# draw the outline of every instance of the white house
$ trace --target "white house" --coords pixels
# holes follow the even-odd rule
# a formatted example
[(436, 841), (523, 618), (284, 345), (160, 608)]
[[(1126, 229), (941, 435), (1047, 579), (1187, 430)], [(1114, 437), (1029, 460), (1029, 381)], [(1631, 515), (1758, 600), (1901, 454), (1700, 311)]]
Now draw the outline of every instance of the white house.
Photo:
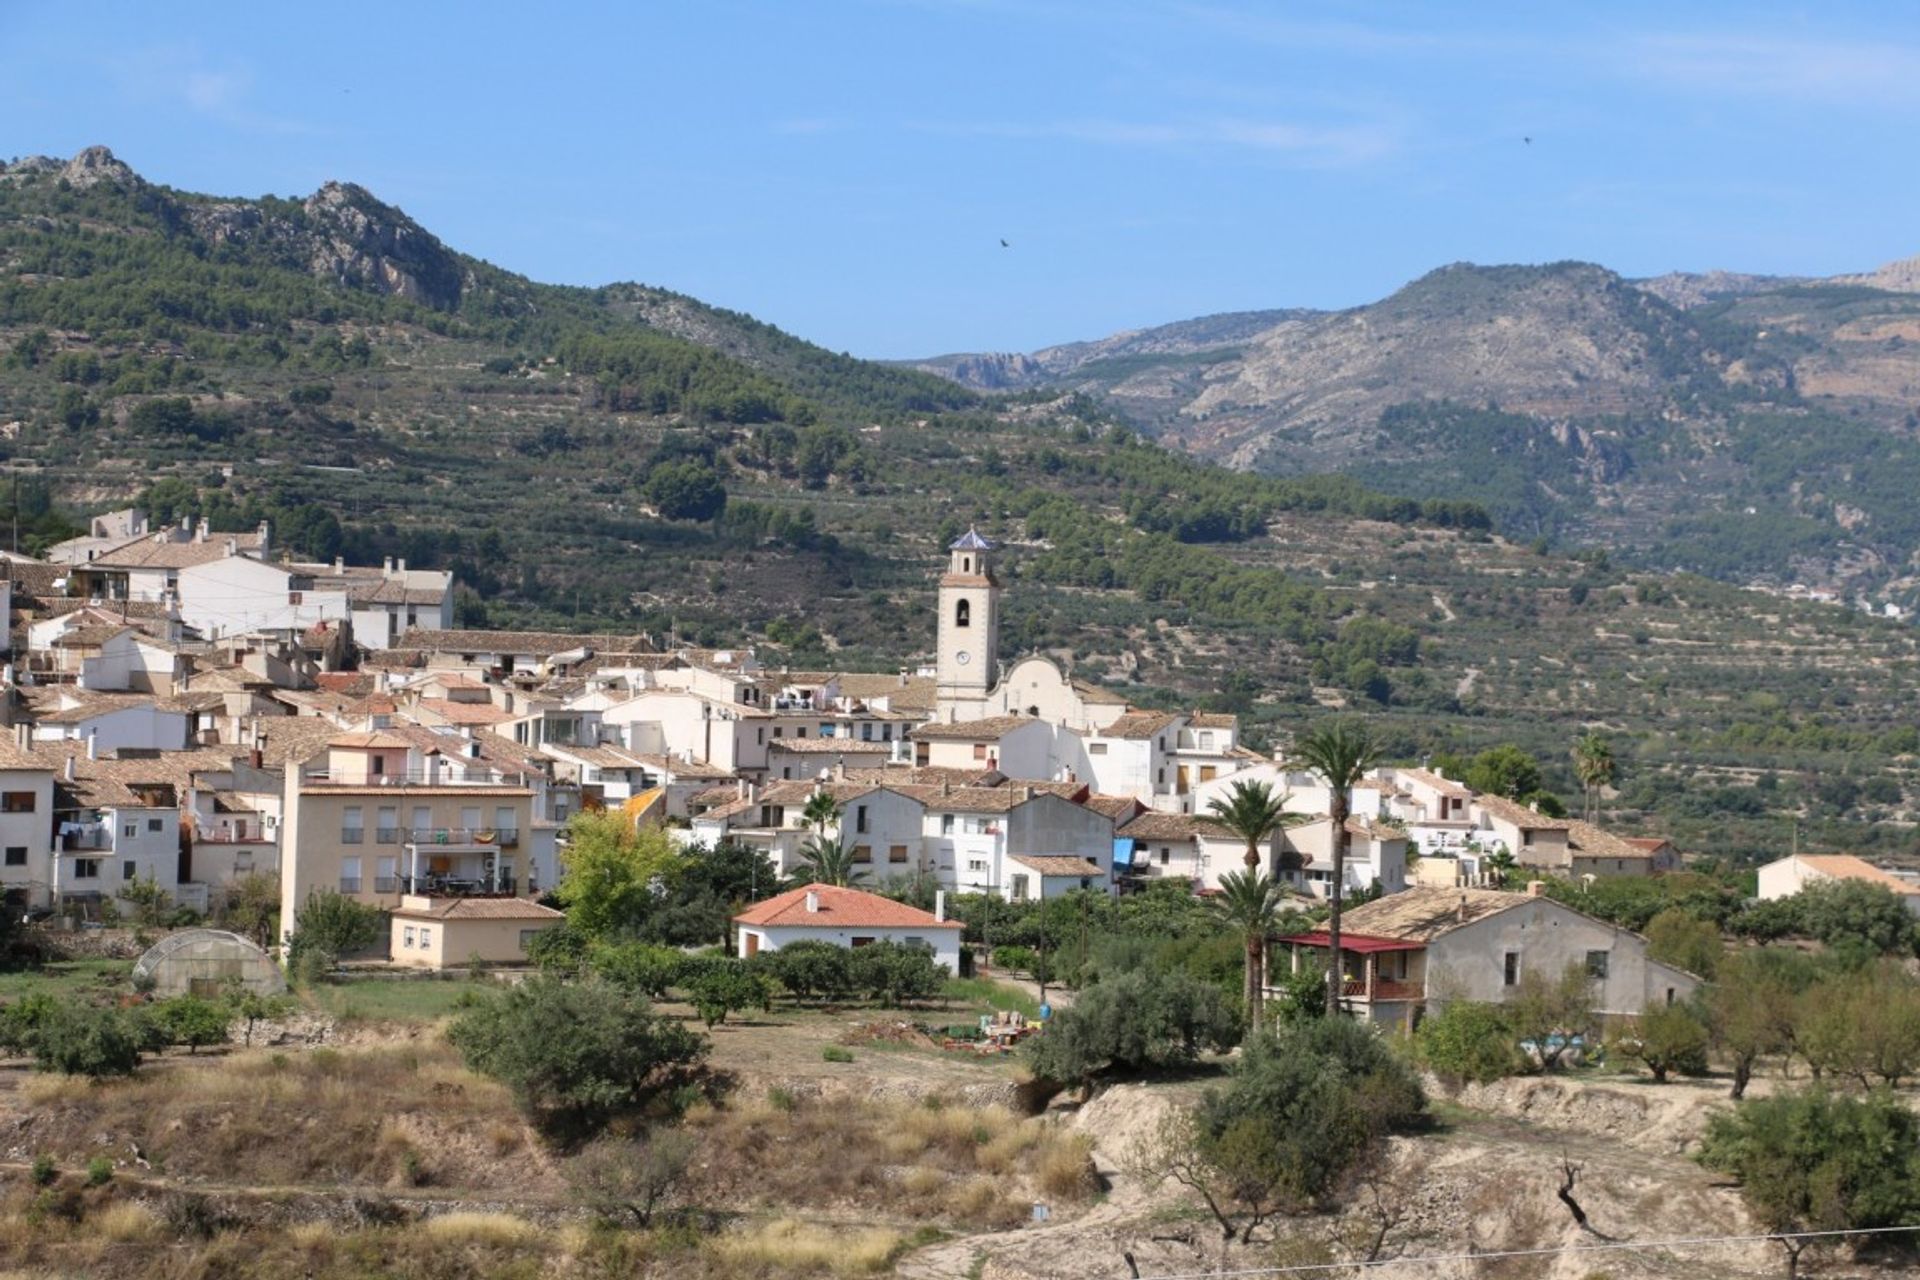
[(1819, 882), (1852, 881), (1876, 885), (1894, 893), (1913, 914), (1920, 915), (1920, 882), (1897, 876), (1850, 855), (1793, 854), (1763, 865), (1758, 872), (1759, 897), (1764, 901), (1794, 896), (1810, 884)]
[(1044, 781), (1053, 777), (1054, 728), (1044, 721), (1020, 716), (1000, 716), (979, 720), (925, 724), (910, 731), (915, 747), (915, 765), (939, 768), (994, 769), (1009, 777)]
[(54, 818), (53, 782), (56, 767), (16, 745), (0, 743), (0, 886), (7, 908), (42, 908), (52, 904), (55, 878), (52, 837)]
[(801, 941), (815, 941), (852, 949), (885, 941), (932, 951), (935, 960), (953, 974), (959, 974), (963, 924), (945, 919), (943, 895), (937, 898), (935, 911), (930, 913), (897, 901), (855, 889), (812, 883), (755, 904), (733, 917), (738, 937), (737, 952), (743, 959)]

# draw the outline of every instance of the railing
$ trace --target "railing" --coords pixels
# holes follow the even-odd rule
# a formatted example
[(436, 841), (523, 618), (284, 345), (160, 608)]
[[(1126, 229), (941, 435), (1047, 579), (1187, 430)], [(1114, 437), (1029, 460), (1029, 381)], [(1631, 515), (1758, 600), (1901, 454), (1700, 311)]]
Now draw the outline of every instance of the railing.
[(100, 828), (97, 829), (65, 832), (61, 837), (61, 847), (63, 852), (74, 851), (105, 851), (113, 848), (113, 837), (110, 829)]
[(481, 786), (510, 786), (531, 788), (542, 776), (521, 772), (512, 773), (491, 768), (476, 759), (457, 757), (436, 770), (409, 770), (370, 775), (356, 771), (338, 776), (327, 770), (312, 771), (301, 774), (302, 783), (373, 787), (435, 786), (440, 787)]
[[(501, 843), (502, 830), (496, 828), (434, 827), (405, 828), (405, 842), (422, 845), (478, 845), (493, 846)], [(514, 834), (517, 842), (517, 830)]]
[(274, 843), (273, 837), (263, 831), (259, 832), (236, 831), (224, 829), (218, 830), (199, 828), (194, 831), (194, 842), (204, 844), (269, 844)]
[(1371, 999), (1375, 1001), (1397, 1001), (1422, 999), (1424, 994), (1421, 983), (1383, 979), (1375, 979), (1370, 997), (1366, 981), (1344, 981), (1342, 985), (1342, 998)]
[(374, 892), (379, 893), (394, 893), (399, 891), (399, 878), (395, 876), (376, 876), (374, 880)]
[(342, 876), (339, 880), (339, 892), (343, 894), (358, 894), (361, 890), (362, 880), (358, 877), (348, 877)]
[(447, 874), (438, 874), (415, 877), (400, 877), (401, 892), (429, 896), (512, 896), (516, 893), (517, 879), (509, 874), (496, 879), (488, 877), (469, 877)]
[(340, 835), (340, 843), (345, 844), (361, 844), (364, 840), (364, 828), (351, 827), (342, 829)]
[(376, 843), (383, 844), (395, 844), (399, 842), (400, 836), (400, 829), (396, 827), (376, 828)]

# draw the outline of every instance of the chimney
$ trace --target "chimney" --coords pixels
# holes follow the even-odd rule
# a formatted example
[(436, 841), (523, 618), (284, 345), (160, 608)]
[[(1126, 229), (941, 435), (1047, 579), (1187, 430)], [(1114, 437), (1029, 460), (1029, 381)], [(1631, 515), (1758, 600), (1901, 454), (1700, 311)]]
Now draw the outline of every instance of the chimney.
[(899, 685), (903, 688), (907, 687), (909, 683), (909, 675), (907, 669), (901, 668), (899, 674)]
[(751, 798), (751, 786), (748, 780), (744, 778), (741, 778), (736, 780), (736, 794), (738, 798), (743, 800)]
[(406, 574), (406, 559), (400, 558), (395, 561), (395, 570), (397, 574), (402, 575)]
[(97, 731), (89, 731), (87, 738), (87, 755), (90, 760), (98, 760)]
[(933, 913), (935, 921), (943, 924), (946, 920), (946, 893), (944, 889), (936, 889)]
[(820, 899), (816, 890), (808, 889), (805, 898), (806, 911), (810, 914), (818, 914), (820, 907)]
[(333, 568), (336, 575), (343, 575), (345, 567), (344, 561), (344, 557), (337, 555), (334, 560)]
[(237, 539), (232, 537), (227, 537), (225, 544), (225, 552), (226, 556), (231, 557), (236, 555), (238, 551)]
[(1019, 792), (1022, 803), (1030, 801), (1034, 798), (1034, 788), (1030, 785), (1023, 785)]
[(14, 726), (16, 744), (21, 750), (31, 751), (33, 743), (33, 727), (31, 723), (23, 721)]
[(64, 769), (64, 777), (66, 781), (70, 783), (75, 780), (75, 757), (70, 751), (66, 758)]
[(256, 744), (249, 752), (249, 766), (256, 771), (264, 768), (264, 754), (262, 748)]
[(836, 781), (845, 782), (847, 777), (847, 772), (844, 757), (837, 757), (834, 767), (833, 775)]
[(383, 574), (391, 575), (393, 571), (393, 558), (389, 556), (384, 558), (383, 563)]
[(1527, 884), (1526, 891), (1528, 896), (1537, 898), (1545, 895), (1546, 883), (1540, 880), (1530, 880)]
[(1468, 904), (1469, 900), (1467, 894), (1463, 893), (1460, 898), (1457, 913), (1458, 921), (1463, 924), (1467, 922), (1469, 913)]
[(210, 522), (203, 517), (199, 520), (195, 534), (195, 541), (204, 543), (207, 539), (210, 528)]

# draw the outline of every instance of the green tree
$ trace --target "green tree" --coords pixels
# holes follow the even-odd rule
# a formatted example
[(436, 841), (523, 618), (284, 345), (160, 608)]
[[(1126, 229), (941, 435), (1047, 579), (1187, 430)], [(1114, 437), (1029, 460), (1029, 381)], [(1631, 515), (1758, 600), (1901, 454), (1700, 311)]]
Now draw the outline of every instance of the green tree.
[(1262, 871), (1226, 872), (1220, 878), (1220, 892), (1212, 901), (1221, 923), (1239, 936), (1244, 953), (1243, 996), (1249, 1034), (1256, 1033), (1261, 1024), (1268, 943), (1280, 914), (1288, 899), (1286, 889)]
[(1261, 868), (1260, 844), (1287, 821), (1285, 794), (1276, 795), (1268, 782), (1243, 780), (1232, 783), (1225, 796), (1217, 796), (1209, 802), (1208, 817), (1245, 843), (1244, 864), (1248, 874), (1254, 874)]
[(1327, 1007), (1330, 1014), (1339, 1012), (1343, 966), (1340, 960), (1340, 933), (1343, 905), (1345, 867), (1352, 837), (1347, 827), (1352, 789), (1381, 758), (1383, 749), (1363, 723), (1338, 721), (1317, 728), (1297, 743), (1294, 755), (1329, 787), (1333, 845), (1333, 868), (1330, 888), (1328, 926), (1330, 963), (1327, 978)]
[(1614, 782), (1617, 775), (1617, 765), (1611, 746), (1605, 737), (1596, 733), (1587, 733), (1577, 740), (1571, 751), (1575, 775), (1582, 786), (1584, 799), (1583, 816), (1589, 823), (1595, 819), (1599, 792)]
[(803, 826), (817, 834), (823, 835), (840, 821), (842, 813), (839, 803), (829, 791), (821, 789), (810, 793), (800, 815)]
[(1421, 1060), (1445, 1083), (1455, 1088), (1468, 1083), (1486, 1083), (1520, 1073), (1526, 1066), (1518, 1047), (1518, 1039), (1506, 1010), (1498, 1004), (1453, 1000), (1423, 1019), (1415, 1040)]
[(1554, 1071), (1575, 1037), (1588, 1038), (1595, 1024), (1592, 1003), (1593, 980), (1581, 961), (1573, 961), (1559, 975), (1549, 976), (1534, 970), (1523, 971), (1513, 997), (1507, 1003), (1512, 1026), (1522, 1041), (1533, 1045), (1543, 1070)]
[(689, 1000), (708, 1028), (723, 1022), (729, 1013), (750, 1009), (766, 1009), (772, 999), (767, 980), (738, 959), (725, 957), (701, 964), (683, 982)]
[(801, 941), (788, 944), (770, 952), (762, 952), (767, 969), (778, 982), (798, 999), (805, 1000), (817, 997), (830, 999), (845, 998), (854, 990), (850, 950), (821, 941)]
[(708, 522), (718, 519), (724, 511), (727, 500), (727, 491), (721, 478), (710, 465), (690, 459), (664, 463), (653, 468), (646, 480), (643, 491), (648, 502), (666, 519)]
[(668, 893), (684, 862), (664, 828), (638, 829), (630, 817), (617, 809), (579, 812), (569, 822), (563, 859), (565, 870), (554, 894), (567, 912), (569, 925), (588, 940), (607, 939), (637, 931)]
[(125, 884), (117, 895), (132, 907), (132, 914), (136, 925), (148, 928), (158, 928), (164, 924), (172, 908), (172, 899), (152, 875)]
[(595, 974), (626, 991), (657, 999), (664, 997), (687, 967), (687, 957), (677, 949), (640, 942), (613, 943), (603, 942), (592, 945), (588, 954), (588, 962)]
[(1698, 918), (1684, 909), (1670, 908), (1654, 916), (1646, 928), (1649, 958), (1674, 966), (1701, 977), (1713, 978), (1724, 953), (1724, 943), (1719, 929), (1712, 923)]
[(1799, 922), (1799, 931), (1832, 947), (1850, 942), (1863, 943), (1879, 953), (1912, 954), (1916, 926), (1897, 894), (1879, 885), (1856, 880), (1829, 879), (1810, 883), (1791, 899)]
[(1703, 1165), (1737, 1178), (1747, 1207), (1765, 1231), (1773, 1233), (1786, 1254), (1788, 1280), (1798, 1277), (1801, 1254), (1816, 1242), (1796, 1233), (1868, 1229), (1911, 1224), (1920, 1212), (1920, 1118), (1902, 1102), (1884, 1092), (1857, 1098), (1835, 1096), (1818, 1088), (1743, 1101), (1732, 1110), (1710, 1113), (1706, 1135), (1697, 1156)]
[(1541, 790), (1542, 774), (1539, 764), (1530, 754), (1512, 744), (1504, 744), (1480, 752), (1466, 767), (1461, 781), (1472, 789), (1516, 800), (1523, 800)]
[(1044, 1035), (1026, 1043), (1027, 1063), (1035, 1075), (1061, 1084), (1089, 1088), (1101, 1075), (1162, 1069), (1191, 1062), (1204, 1050), (1224, 1052), (1238, 1042), (1242, 1023), (1221, 989), (1184, 973), (1137, 970), (1109, 976), (1079, 992), (1072, 1007), (1055, 1012)]
[(1715, 981), (1706, 991), (1705, 1008), (1713, 1045), (1729, 1062), (1732, 1075), (1731, 1098), (1741, 1100), (1761, 1055), (1787, 1052), (1793, 1045), (1797, 996), (1813, 980), (1809, 965), (1799, 953), (1764, 949), (1734, 952), (1722, 960)]
[(232, 1017), (232, 1010), (224, 1004), (190, 995), (185, 995), (155, 1004), (149, 1011), (149, 1016), (156, 1023), (169, 1044), (188, 1046), (191, 1055), (203, 1046), (225, 1043), (229, 1039), (228, 1030)]
[(314, 889), (296, 913), (294, 928), (288, 944), (288, 963), (291, 970), (307, 978), (327, 972), (342, 957), (369, 949), (386, 935), (386, 918), (382, 911), (330, 890)]
[(688, 1172), (699, 1145), (684, 1129), (658, 1127), (634, 1141), (606, 1137), (590, 1146), (568, 1166), (568, 1177), (578, 1197), (603, 1224), (648, 1230), (662, 1211), (676, 1209), (686, 1190)]
[(1706, 1021), (1687, 1003), (1651, 1007), (1626, 1027), (1612, 1042), (1616, 1052), (1645, 1064), (1656, 1083), (1664, 1083), (1673, 1070), (1692, 1077), (1706, 1074), (1710, 1031)]
[(280, 902), (279, 877), (253, 871), (237, 878), (228, 884), (218, 918), (225, 927), (250, 939), (263, 948), (271, 947), (278, 933)]
[(949, 973), (937, 963), (930, 950), (883, 941), (851, 951), (849, 977), (857, 989), (889, 1008), (928, 1000), (939, 994)]
[(646, 1000), (601, 981), (568, 982), (540, 974), (461, 1013), (446, 1033), (469, 1068), (504, 1082), (530, 1120), (551, 1136), (579, 1138), (595, 1132), (614, 1116), (646, 1107), (679, 1083), (707, 1052), (705, 1040), (673, 1021), (655, 1014)]

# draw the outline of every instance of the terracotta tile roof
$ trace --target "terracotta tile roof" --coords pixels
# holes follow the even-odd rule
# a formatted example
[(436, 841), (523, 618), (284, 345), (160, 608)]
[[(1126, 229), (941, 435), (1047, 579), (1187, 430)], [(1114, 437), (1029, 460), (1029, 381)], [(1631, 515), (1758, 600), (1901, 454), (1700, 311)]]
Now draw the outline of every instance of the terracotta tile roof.
[(1664, 837), (1623, 837), (1626, 843), (1651, 854), (1672, 846), (1672, 841)]
[(1443, 795), (1460, 798), (1471, 798), (1474, 794), (1471, 789), (1458, 782), (1426, 769), (1412, 768), (1396, 768), (1393, 773), (1397, 779), (1420, 784)]
[(589, 746), (558, 744), (548, 744), (539, 749), (542, 753), (554, 758), (574, 761), (604, 769), (635, 769), (644, 767), (644, 762), (624, 749), (613, 745), (601, 745)]
[(782, 738), (768, 743), (769, 751), (783, 751), (795, 754), (815, 754), (884, 755), (890, 753), (892, 744), (884, 742), (835, 737)]
[(1151, 738), (1179, 722), (1183, 717), (1172, 713), (1148, 711), (1129, 711), (1099, 731), (1094, 736), (1113, 739), (1142, 740)]
[[(763, 926), (841, 928), (904, 928), (963, 929), (960, 921), (937, 921), (931, 913), (861, 890), (815, 883), (797, 888), (752, 905), (732, 918), (736, 923)], [(807, 911), (808, 894), (817, 894), (817, 911)]]
[(1087, 858), (1057, 855), (1010, 855), (1011, 860), (1046, 876), (1099, 877), (1106, 874), (1098, 864)]
[(629, 756), (647, 766), (683, 780), (733, 778), (733, 774), (724, 768), (701, 761), (690, 761), (667, 755), (627, 751)]
[(1149, 811), (1139, 814), (1116, 831), (1116, 835), (1136, 839), (1175, 841), (1192, 840), (1202, 836), (1225, 839), (1238, 839), (1225, 826), (1194, 815), (1162, 813)]
[(1531, 901), (1527, 894), (1484, 889), (1414, 887), (1347, 910), (1344, 914), (1344, 928), (1374, 937), (1425, 942), (1465, 925)]
[(912, 739), (924, 741), (942, 740), (953, 741), (996, 741), (1020, 727), (1043, 722), (1031, 717), (1009, 715), (952, 723), (932, 723), (920, 726), (910, 731)]
[(356, 749), (405, 749), (414, 745), (408, 739), (385, 731), (368, 732), (338, 735), (328, 740), (326, 744), (329, 748)]
[(1879, 885), (1901, 896), (1920, 895), (1920, 884), (1899, 878), (1853, 855), (1798, 855), (1801, 862), (1823, 875), (1836, 879), (1855, 880)]
[(840, 693), (845, 697), (866, 701), (885, 699), (898, 704), (930, 705), (936, 694), (936, 682), (932, 677), (909, 676), (904, 681), (896, 674), (872, 673), (842, 673), (839, 678)]
[(447, 899), (431, 899), (431, 906), (423, 909), (403, 906), (390, 912), (395, 916), (409, 919), (466, 920), (562, 920), (565, 913), (530, 900), (506, 897), (458, 897)]
[(1238, 729), (1239, 717), (1231, 713), (1215, 713), (1195, 712), (1188, 717), (1188, 724), (1194, 728), (1215, 729)]
[(887, 765), (878, 767), (847, 769), (847, 779), (889, 786), (931, 785), (936, 787), (944, 783), (950, 786), (995, 786), (1006, 779), (998, 770), (924, 766)]
[(78, 570), (115, 569), (177, 569), (207, 564), (229, 557), (228, 542), (232, 540), (238, 553), (257, 552), (261, 542), (256, 533), (210, 534), (205, 541), (183, 541), (161, 540), (153, 536), (144, 536), (74, 568)]
[(1592, 856), (1639, 860), (1646, 859), (1667, 842), (1657, 841), (1647, 844), (1618, 837), (1598, 826), (1581, 820), (1568, 820), (1570, 846), (1574, 852)]
[(638, 635), (447, 629), (411, 627), (403, 632), (393, 647), (408, 650), (423, 650), (447, 653), (489, 653), (546, 657), (578, 648), (586, 648), (595, 651), (649, 652), (654, 648), (647, 637)]
[(1523, 830), (1570, 830), (1569, 820), (1551, 818), (1515, 801), (1499, 796), (1483, 794), (1476, 797), (1473, 803), (1478, 808)]
[(1131, 796), (1106, 795), (1090, 794), (1081, 801), (1084, 806), (1108, 817), (1119, 826), (1144, 810), (1145, 806), (1136, 798)]
[(420, 708), (449, 724), (458, 725), (493, 725), (517, 719), (513, 714), (488, 702), (457, 702), (446, 698), (422, 697), (417, 700)]
[(1027, 802), (1028, 798), (1019, 789), (978, 787), (949, 788), (934, 786), (895, 786), (890, 789), (919, 800), (934, 812), (1007, 813)]
[(368, 673), (357, 672), (319, 672), (313, 677), (316, 687), (338, 695), (365, 697), (375, 690), (375, 682)]
[(1080, 695), (1084, 702), (1099, 705), (1127, 705), (1127, 699), (1122, 695), (1086, 680), (1076, 678), (1069, 681), (1071, 688)]

